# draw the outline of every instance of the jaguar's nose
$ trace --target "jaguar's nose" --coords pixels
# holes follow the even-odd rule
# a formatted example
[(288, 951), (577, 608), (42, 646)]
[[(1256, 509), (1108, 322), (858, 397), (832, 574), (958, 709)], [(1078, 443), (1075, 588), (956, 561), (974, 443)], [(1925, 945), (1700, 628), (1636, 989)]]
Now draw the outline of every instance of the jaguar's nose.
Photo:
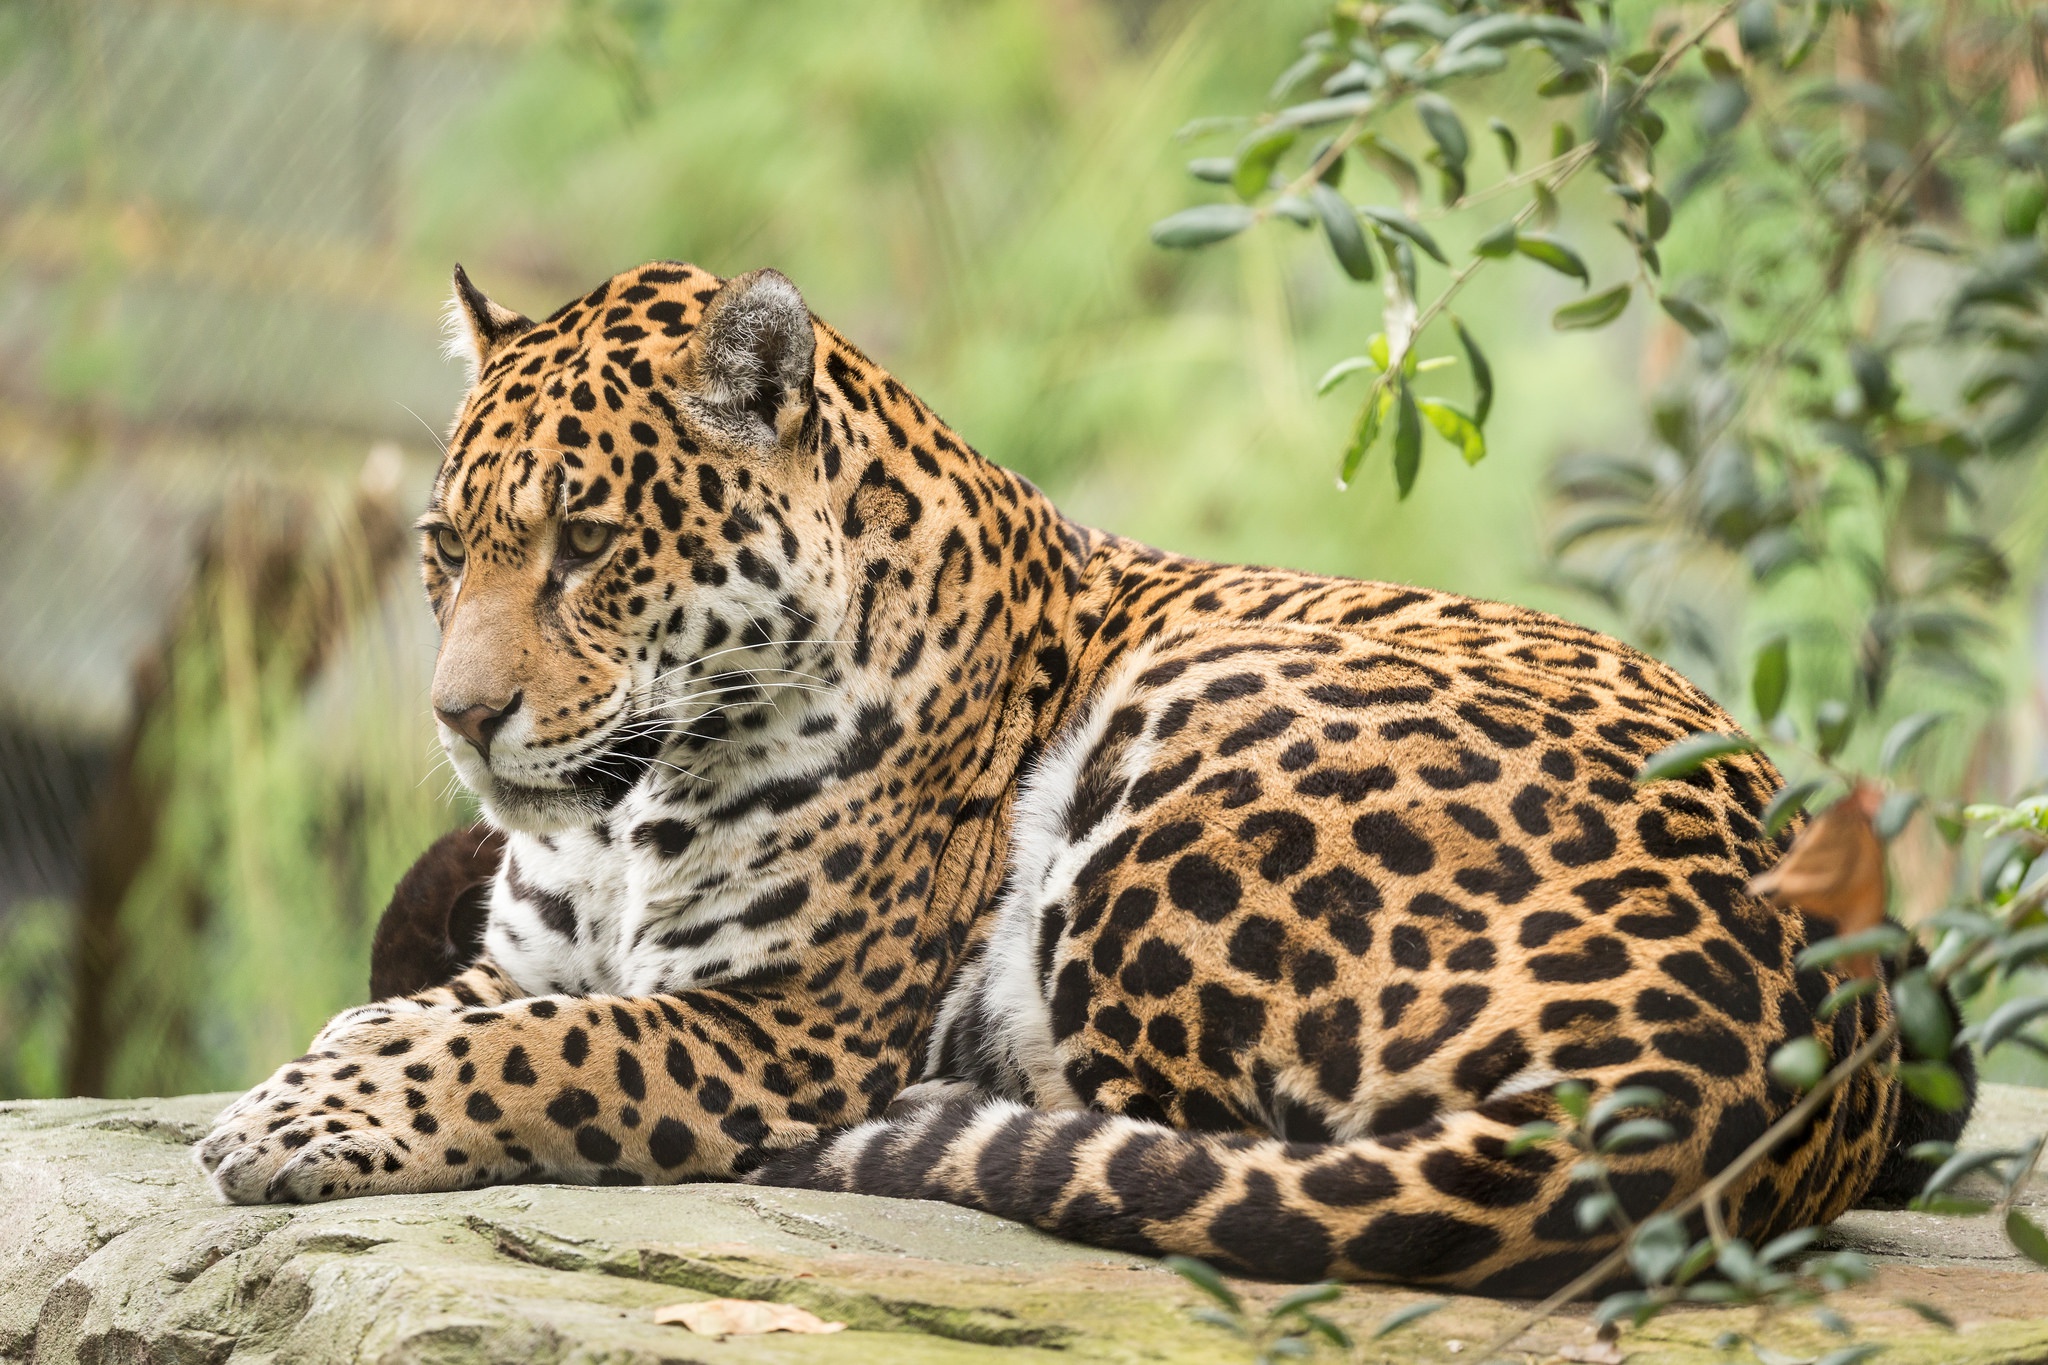
[(482, 757), (488, 760), (491, 742), (504, 723), (518, 708), (523, 698), (523, 692), (515, 692), (507, 702), (496, 706), (486, 703), (478, 703), (459, 708), (436, 707), (436, 713), (441, 722), (471, 742)]

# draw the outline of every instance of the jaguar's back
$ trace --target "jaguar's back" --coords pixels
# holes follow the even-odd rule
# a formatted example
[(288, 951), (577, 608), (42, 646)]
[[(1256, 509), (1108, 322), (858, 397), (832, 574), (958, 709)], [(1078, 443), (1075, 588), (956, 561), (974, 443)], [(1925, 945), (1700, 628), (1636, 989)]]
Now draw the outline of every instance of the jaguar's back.
[[(1783, 848), (1759, 824), (1778, 777), (1761, 757), (1737, 757), (1681, 781), (1633, 782), (1648, 753), (1733, 721), (1676, 673), (1608, 638), (1542, 614), (1409, 588), (1193, 562), (1072, 525), (1024, 482), (985, 462), (766, 271), (727, 283), (666, 263), (624, 274), (537, 327), (463, 290), (480, 368), (428, 515), (427, 582), (445, 631), (435, 697), (458, 768), (510, 836), (481, 965), (445, 990), (343, 1016), (306, 1058), (245, 1100), (201, 1151), (232, 1198), (312, 1196), (526, 1178), (656, 1181), (715, 1176), (955, 1200), (1111, 1247), (1185, 1252), (1267, 1275), (1405, 1278), (1518, 1294), (1550, 1290), (1612, 1244), (1578, 1228), (1569, 1154), (1508, 1146), (1564, 1079), (1661, 1091), (1670, 1136), (1614, 1158), (1612, 1183), (1628, 1218), (1672, 1205), (1753, 1142), (1793, 1101), (1764, 1068), (1779, 1043), (1813, 1034), (1839, 1058), (1883, 1023), (1881, 996), (1816, 1022), (1833, 977), (1792, 967), (1811, 930), (1743, 889)], [(1901, 1091), (1877, 1072), (1858, 1078), (1731, 1192), (1730, 1222), (1751, 1237), (1835, 1216), (1871, 1186), (1894, 1143)]]

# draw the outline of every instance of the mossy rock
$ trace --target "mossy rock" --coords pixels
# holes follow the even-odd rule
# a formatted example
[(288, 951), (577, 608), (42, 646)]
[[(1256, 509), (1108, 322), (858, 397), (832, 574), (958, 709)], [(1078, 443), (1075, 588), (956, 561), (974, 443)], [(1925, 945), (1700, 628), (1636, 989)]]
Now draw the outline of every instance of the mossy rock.
[[(228, 1095), (137, 1101), (75, 1100), (0, 1104), (0, 1360), (72, 1365), (378, 1362), (382, 1365), (564, 1365), (881, 1360), (897, 1365), (931, 1362), (1217, 1362), (1249, 1359), (1249, 1352), (1218, 1329), (1190, 1319), (1200, 1294), (1151, 1262), (1076, 1246), (997, 1219), (944, 1205), (723, 1185), (611, 1190), (539, 1185), (284, 1208), (236, 1208), (217, 1204), (190, 1162), (188, 1150)], [(2048, 1276), (2013, 1255), (1992, 1222), (1860, 1209), (1837, 1224), (1831, 1243), (1865, 1251), (1881, 1268), (1875, 1284), (1838, 1297), (1837, 1307), (1897, 1365), (1988, 1365), (2048, 1360)], [(848, 1326), (835, 1335), (705, 1338), (652, 1320), (657, 1307), (707, 1296), (781, 1300)], [(1364, 1361), (1465, 1361), (1527, 1306), (1465, 1297), (1352, 1357)], [(1718, 1333), (1756, 1324), (1748, 1309), (1674, 1312), (1615, 1343), (1631, 1362), (1712, 1362)], [(2048, 1128), (2048, 1092), (1989, 1086), (1967, 1142), (2003, 1145)], [(1538, 1361), (1599, 1356), (1582, 1307), (1533, 1328), (1508, 1359)], [(1362, 1336), (1391, 1312), (1429, 1296), (1403, 1288), (1349, 1287), (1329, 1315)], [(1841, 1344), (1796, 1314), (1769, 1326), (1770, 1344), (1796, 1358)], [(1954, 1335), (1930, 1326), (1898, 1299), (1933, 1301), (1959, 1322)], [(1255, 1303), (1278, 1298), (1285, 1286), (1244, 1285)], [(2048, 1183), (2036, 1183), (2026, 1201), (2048, 1204)]]

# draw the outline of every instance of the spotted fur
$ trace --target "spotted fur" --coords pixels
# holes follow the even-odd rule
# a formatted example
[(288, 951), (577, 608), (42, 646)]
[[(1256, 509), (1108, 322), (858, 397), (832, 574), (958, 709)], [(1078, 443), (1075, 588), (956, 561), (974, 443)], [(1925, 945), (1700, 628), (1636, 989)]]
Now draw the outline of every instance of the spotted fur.
[[(1675, 672), (1599, 634), (1542, 614), (1420, 589), (1186, 560), (1068, 522), (1027, 482), (984, 460), (767, 271), (729, 281), (661, 262), (622, 274), (537, 324), (492, 305), (458, 276), (457, 318), (477, 368), (422, 527), (426, 590), (445, 631), (433, 697), (452, 759), (506, 839), (480, 963), (443, 987), (353, 1010), (222, 1116), (198, 1157), (230, 1200), (293, 1200), (543, 1179), (619, 1184), (723, 1177), (951, 1200), (1110, 1247), (1187, 1253), (1268, 1276), (1394, 1278), (1517, 1295), (1550, 1290), (1611, 1244), (1581, 1232), (1568, 1159), (1507, 1146), (1561, 1078), (1662, 1090), (1672, 1137), (1614, 1159), (1614, 1187), (1631, 1218), (1674, 1203), (1755, 1139), (1793, 1100), (1764, 1069), (1780, 1042), (1813, 1035), (1839, 1058), (1886, 1020), (1881, 995), (1815, 1021), (1835, 978), (1792, 965), (1816, 926), (1756, 901), (1743, 886), (1784, 848), (1759, 823), (1779, 777), (1760, 756), (1639, 788), (1644, 756), (1731, 719)], [(1858, 1078), (1730, 1193), (1733, 1226), (1753, 1238), (1838, 1215), (1877, 1181), (1902, 1127), (1902, 1089), (1879, 1072)]]

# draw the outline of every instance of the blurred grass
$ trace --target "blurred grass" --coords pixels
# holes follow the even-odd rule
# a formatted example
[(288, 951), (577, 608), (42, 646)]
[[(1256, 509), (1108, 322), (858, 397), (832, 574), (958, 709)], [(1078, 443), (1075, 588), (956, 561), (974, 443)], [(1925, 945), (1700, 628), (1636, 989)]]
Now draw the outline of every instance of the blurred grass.
[[(1411, 502), (1397, 507), (1383, 464), (1340, 495), (1332, 481), (1349, 407), (1312, 397), (1315, 376), (1363, 343), (1363, 322), (1312, 236), (1277, 226), (1226, 251), (1174, 256), (1148, 244), (1146, 225), (1200, 196), (1173, 132), (1196, 114), (1255, 107), (1318, 4), (879, 0), (861, 4), (578, 0), (535, 40), (407, 56), (415, 29), (365, 26), (360, 6), (278, 15), (188, 4), (215, 40), (112, 4), (92, 5), (21, 43), (36, 80), (6, 87), (42, 112), (32, 156), (1, 147), (0, 352), (21, 356), (0, 470), (52, 508), (106, 476), (214, 508), (298, 506), (302, 553), (352, 584), (356, 620), (310, 678), (260, 635), (242, 580), (193, 578), (160, 641), (172, 682), (138, 729), (138, 767), (162, 798), (158, 839), (121, 904), (99, 1087), (117, 1095), (249, 1084), (364, 990), (369, 930), (394, 878), (434, 835), (468, 814), (438, 769), (424, 702), (433, 635), (407, 565), (378, 576), (344, 531), (362, 449), (374, 437), (405, 445), (400, 517), (416, 514), (434, 452), (409, 411), (438, 426), (458, 395), (457, 371), (430, 359), (448, 267), (457, 258), (503, 303), (541, 315), (613, 271), (655, 256), (687, 258), (724, 274), (772, 264), (796, 279), (812, 306), (927, 399), (983, 453), (1038, 480), (1074, 517), (1186, 553), (1428, 584), (1588, 614), (1541, 573), (1540, 471), (1559, 445), (1621, 442), (1633, 431), (1641, 338), (1628, 330), (1565, 339), (1544, 326), (1556, 286), (1525, 271), (1473, 295), (1467, 317), (1490, 342), (1502, 385), (1491, 458), (1475, 471), (1435, 450)], [(49, 1094), (65, 1086), (80, 959), (67, 902), (42, 896), (0, 911), (0, 1095)], [(292, 135), (257, 119), (152, 121), (140, 90), (100, 85), (70, 124), (51, 112), (114, 54), (129, 72), (183, 62), (200, 98), (260, 71), (282, 127), (301, 115), (323, 129), (303, 196)], [(373, 156), (331, 126), (396, 99), (344, 96), (381, 70), (411, 74)], [(159, 528), (160, 564), (184, 564), (205, 513)], [(324, 183), (363, 160), (372, 200)], [(67, 255), (50, 225), (84, 224), (90, 251)], [(30, 647), (69, 651), (75, 640), (50, 624)], [(55, 566), (7, 560), (26, 583)], [(344, 37), (371, 57), (326, 52)], [(58, 317), (41, 332), (8, 319)]]

